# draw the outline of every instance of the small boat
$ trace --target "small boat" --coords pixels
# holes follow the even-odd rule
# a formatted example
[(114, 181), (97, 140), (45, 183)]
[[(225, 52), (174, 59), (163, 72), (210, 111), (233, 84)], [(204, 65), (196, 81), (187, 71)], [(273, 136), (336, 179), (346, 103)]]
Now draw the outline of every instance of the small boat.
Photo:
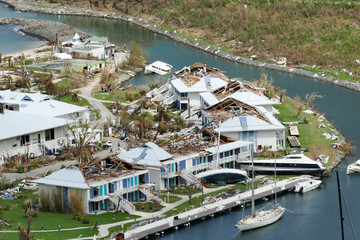
[(160, 75), (165, 75), (169, 73), (173, 67), (173, 66), (163, 62), (159, 61), (156, 61), (146, 66), (145, 69), (144, 74), (156, 73)]
[[(280, 174), (314, 174), (312, 175), (320, 174), (326, 170), (326, 168), (322, 166), (322, 164), (307, 157), (303, 154), (291, 154), (278, 159), (277, 158), (276, 166), (277, 172), (280, 176)], [(270, 174), (274, 172), (275, 164), (273, 159), (266, 159), (262, 160), (254, 160), (254, 171), (259, 174)], [(250, 160), (246, 160), (239, 162), (240, 166), (247, 171), (251, 171), (251, 166), (252, 164)]]
[(355, 162), (349, 165), (348, 164), (347, 170), (347, 174), (358, 173), (360, 172), (360, 159)]
[(251, 215), (248, 216), (238, 221), (235, 227), (239, 229), (240, 231), (244, 231), (258, 228), (266, 226), (274, 223), (280, 219), (284, 213), (286, 209), (282, 207), (277, 203), (276, 192), (276, 156), (275, 159), (275, 178), (274, 185), (275, 203), (270, 205), (272, 207), (267, 210), (260, 209), (256, 213), (255, 210), (254, 187), (254, 162), (252, 156), (252, 150), (250, 157), (252, 164), (251, 163), (252, 173), (252, 189), (251, 204), (252, 208), (251, 211)]
[(322, 182), (321, 180), (309, 179), (308, 181), (297, 183), (294, 187), (294, 192), (299, 192), (305, 193), (309, 191), (313, 190), (319, 187)]

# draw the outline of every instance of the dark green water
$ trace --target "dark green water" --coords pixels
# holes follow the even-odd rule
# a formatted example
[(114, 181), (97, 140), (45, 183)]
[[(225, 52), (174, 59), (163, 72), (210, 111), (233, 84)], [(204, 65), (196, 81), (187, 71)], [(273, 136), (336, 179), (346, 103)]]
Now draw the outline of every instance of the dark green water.
[[(303, 98), (305, 94), (315, 91), (325, 97), (316, 101), (319, 111), (324, 113), (348, 139), (354, 141), (356, 147), (360, 146), (359, 110), (360, 94), (350, 90), (300, 76), (245, 66), (227, 61), (176, 42), (131, 24), (112, 20), (84, 17), (57, 17), (27, 13), (15, 15), (19, 17), (49, 19), (65, 22), (90, 33), (101, 36), (108, 36), (110, 41), (122, 45), (134, 40), (140, 44), (142, 48), (148, 55), (150, 61), (160, 60), (171, 64), (177, 69), (199, 62), (222, 69), (228, 76), (252, 80), (257, 79), (263, 73), (268, 74), (274, 81), (275, 85), (287, 90), (287, 95), (294, 98), (297, 94)], [(241, 212), (238, 210), (218, 216), (165, 235), (161, 239), (288, 239), (296, 240), (305, 239), (341, 239), (336, 181), (335, 172), (329, 177), (325, 179), (320, 189), (304, 194), (284, 194), (278, 198), (279, 203), (288, 209), (281, 220), (275, 224), (264, 228), (234, 236), (237, 232), (234, 225), (241, 217)], [(358, 207), (360, 176), (346, 176), (346, 166), (359, 158), (359, 154), (355, 153), (344, 160), (338, 168), (345, 197), (352, 216), (353, 223), (356, 229), (356, 234), (360, 237), (360, 208)], [(130, 81), (134, 85), (148, 84), (146, 80), (142, 74)], [(346, 239), (352, 239), (348, 218), (345, 216), (345, 233)], [(0, 16), (10, 16), (15, 14), (12, 10), (0, 6)], [(13, 44), (11, 33), (7, 41), (4, 39), (0, 47), (1, 52), (5, 46)]]

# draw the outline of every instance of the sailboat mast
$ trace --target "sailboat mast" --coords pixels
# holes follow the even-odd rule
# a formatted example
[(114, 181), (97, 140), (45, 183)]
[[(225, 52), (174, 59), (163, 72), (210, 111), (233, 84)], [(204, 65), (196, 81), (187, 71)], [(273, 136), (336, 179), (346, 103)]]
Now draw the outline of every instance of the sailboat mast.
[(253, 153), (253, 145), (251, 145), (250, 156), (252, 164), (252, 190), (251, 207), (251, 214), (254, 219), (255, 215), (255, 208), (254, 191), (254, 181), (255, 179), (254, 174), (254, 170)]
[(339, 178), (338, 171), (336, 171), (337, 178), (338, 192), (339, 204), (340, 214), (341, 228), (342, 240), (344, 240), (344, 232), (343, 221), (344, 221), (342, 209), (341, 195), (341, 191)]
[(275, 157), (275, 164), (274, 162), (275, 166), (275, 181), (274, 179), (275, 183), (274, 193), (275, 195), (275, 205), (277, 202), (277, 197), (276, 182), (277, 178), (276, 171), (276, 153), (274, 153)]

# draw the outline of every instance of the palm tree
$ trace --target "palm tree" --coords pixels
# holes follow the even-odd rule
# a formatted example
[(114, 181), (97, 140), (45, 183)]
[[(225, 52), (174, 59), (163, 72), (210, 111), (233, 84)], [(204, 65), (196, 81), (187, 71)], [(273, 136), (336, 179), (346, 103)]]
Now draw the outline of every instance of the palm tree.
[(23, 206), (25, 212), (28, 217), (35, 218), (37, 215), (37, 208), (32, 200), (26, 200)]
[(313, 93), (307, 93), (305, 96), (306, 103), (310, 108), (314, 110), (315, 109), (314, 102), (316, 98), (323, 98), (323, 96), (315, 92), (311, 92)]

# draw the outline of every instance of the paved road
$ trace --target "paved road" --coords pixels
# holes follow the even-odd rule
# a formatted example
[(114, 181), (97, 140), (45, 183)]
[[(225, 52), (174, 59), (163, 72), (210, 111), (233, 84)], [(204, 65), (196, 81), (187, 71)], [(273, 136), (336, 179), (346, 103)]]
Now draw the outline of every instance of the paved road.
[(31, 171), (24, 173), (3, 173), (3, 177), (4, 176), (12, 182), (18, 180), (16, 179), (32, 178), (45, 174), (47, 171), (52, 170), (50, 171), (55, 171), (60, 169), (62, 165), (69, 166), (74, 164), (77, 162), (74, 160), (70, 161), (65, 161), (57, 162), (54, 164), (35, 169)]
[(99, 75), (96, 75), (93, 81), (87, 86), (82, 88), (76, 89), (75, 90), (81, 91), (80, 92), (79, 96), (84, 98), (88, 100), (91, 105), (100, 112), (101, 116), (101, 118), (98, 123), (100, 127), (101, 126), (106, 123), (107, 123), (113, 119), (115, 119), (114, 115), (103, 105), (101, 101), (91, 96), (91, 93), (94, 87), (100, 83), (101, 79), (101, 75), (97, 74)]

